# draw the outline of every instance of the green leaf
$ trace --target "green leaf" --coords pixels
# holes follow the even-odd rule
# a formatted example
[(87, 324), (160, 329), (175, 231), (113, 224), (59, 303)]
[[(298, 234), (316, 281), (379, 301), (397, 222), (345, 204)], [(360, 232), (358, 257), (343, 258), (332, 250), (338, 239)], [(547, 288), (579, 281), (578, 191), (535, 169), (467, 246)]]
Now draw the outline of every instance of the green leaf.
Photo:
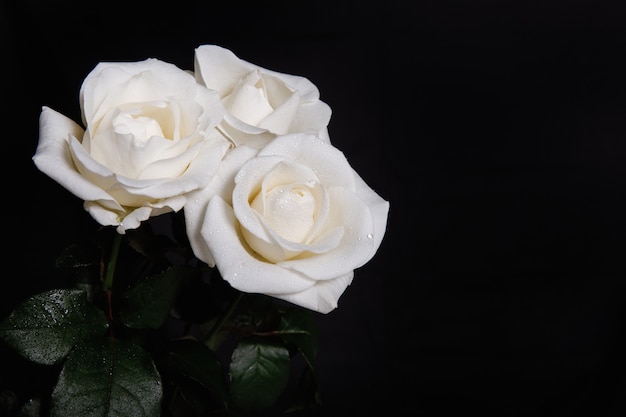
[(287, 412), (317, 407), (321, 404), (317, 377), (315, 371), (314, 362), (318, 349), (318, 334), (317, 323), (311, 311), (303, 309), (291, 309), (283, 313), (277, 333), (287, 345), (295, 346), (300, 352), (308, 366), (304, 369), (297, 386), (293, 394), (293, 403)]
[[(140, 227), (126, 233), (129, 246), (137, 252), (152, 261), (160, 264), (167, 261), (168, 255), (176, 252), (180, 252), (181, 248), (176, 247), (176, 244), (168, 236), (161, 234), (155, 234), (152, 222), (157, 221), (157, 218), (152, 218), (150, 222), (143, 222)], [(168, 221), (168, 216), (160, 216), (158, 221)]]
[(318, 348), (318, 333), (317, 324), (314, 317), (310, 311), (302, 309), (293, 309), (286, 312), (282, 315), (279, 327), (275, 333), (279, 335), (288, 344), (295, 345), (303, 355), (310, 368), (314, 367), (314, 360), (317, 354)]
[(227, 384), (224, 375), (222, 366), (217, 355), (200, 341), (188, 339), (181, 339), (170, 342), (166, 348), (166, 352), (160, 356), (156, 363), (160, 371), (188, 378), (198, 383), (205, 388), (215, 393), (223, 404), (227, 407), (228, 393)]
[(120, 312), (122, 323), (131, 328), (140, 329), (157, 329), (166, 319), (176, 300), (180, 287), (181, 282), (185, 277), (198, 273), (192, 268), (178, 266), (174, 266), (161, 273), (142, 280), (124, 294), (124, 300)]
[(283, 391), (287, 384), (290, 372), (290, 359), (288, 349), (284, 346), (268, 338), (242, 339), (237, 345), (232, 353), (230, 366), (231, 386), (231, 397), (234, 404), (242, 409), (251, 410), (259, 410), (272, 405)]
[(92, 242), (89, 241), (82, 244), (74, 244), (64, 249), (62, 253), (56, 258), (56, 267), (63, 268), (73, 271), (71, 281), (68, 286), (86, 291), (89, 300), (92, 301), (102, 286), (100, 272), (101, 250)]
[(162, 386), (160, 376), (149, 355), (142, 349), (131, 342), (106, 338), (101, 338), (96, 340), (86, 340), (78, 344), (68, 356), (52, 394), (51, 403), (51, 417), (79, 416), (84, 417), (111, 417), (115, 416), (132, 417), (160, 417), (162, 394)]
[(67, 247), (62, 251), (55, 261), (57, 267), (75, 268), (95, 266), (99, 266), (101, 254), (99, 248), (91, 244), (84, 243), (82, 244), (74, 244)]
[(173, 376), (172, 375), (162, 374), (164, 387), (164, 406), (168, 408), (162, 411), (164, 416), (173, 417), (194, 416), (192, 417), (211, 416), (216, 416), (221, 415), (225, 417), (234, 417), (224, 412), (224, 409), (221, 403), (216, 404), (212, 397), (211, 392), (209, 392), (195, 381), (177, 375)]
[(74, 289), (55, 289), (32, 296), (20, 304), (0, 325), (0, 337), (24, 357), (34, 362), (49, 365), (55, 364), (65, 357), (76, 343), (85, 338), (104, 334), (108, 326), (104, 313), (88, 301), (85, 291)]

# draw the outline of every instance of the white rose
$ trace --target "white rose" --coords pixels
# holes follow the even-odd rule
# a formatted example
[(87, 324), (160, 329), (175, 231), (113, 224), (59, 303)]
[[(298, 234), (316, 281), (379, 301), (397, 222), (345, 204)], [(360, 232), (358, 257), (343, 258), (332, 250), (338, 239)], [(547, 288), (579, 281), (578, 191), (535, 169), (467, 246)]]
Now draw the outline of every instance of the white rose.
[(80, 103), (85, 130), (72, 120), (44, 105), (40, 117), (40, 132), (39, 141), (33, 160), (39, 169), (84, 201), (84, 208), (102, 225), (115, 225), (119, 234), (138, 227), (144, 219), (167, 212), (180, 210), (186, 202), (185, 194), (208, 184), (230, 145), (214, 128), (223, 118), (224, 110), (217, 93), (197, 83), (193, 75), (169, 63), (152, 58), (138, 62), (99, 63), (84, 80), (80, 90)]
[(369, 261), (378, 249), (385, 233), (389, 204), (368, 186), (349, 164), (343, 153), (329, 143), (309, 134), (291, 134), (277, 137), (255, 155), (255, 150), (242, 146), (231, 151), (211, 186), (193, 193), (185, 209), (186, 220), (200, 229), (200, 234), (190, 234), (190, 242), (197, 257), (218, 269), (223, 278), (239, 291), (266, 294), (324, 314), (337, 308), (338, 299), (352, 281), (355, 269)]
[(223, 121), (219, 126), (220, 131), (236, 145), (246, 145), (259, 149), (278, 135), (302, 132), (316, 134), (326, 141), (330, 141), (327, 128), (331, 115), (331, 108), (320, 100), (318, 89), (312, 82), (303, 77), (278, 72), (263, 68), (238, 58), (232, 51), (215, 45), (203, 45), (195, 49), (195, 76), (199, 82), (218, 92), (227, 111)]

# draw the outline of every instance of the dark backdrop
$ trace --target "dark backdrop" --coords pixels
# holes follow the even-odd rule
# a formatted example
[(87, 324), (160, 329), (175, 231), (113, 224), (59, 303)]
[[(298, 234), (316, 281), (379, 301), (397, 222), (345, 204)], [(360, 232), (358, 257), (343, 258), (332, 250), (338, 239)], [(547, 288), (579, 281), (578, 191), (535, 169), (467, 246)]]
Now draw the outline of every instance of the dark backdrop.
[[(626, 415), (625, 317), (626, 109), (626, 7), (610, 1), (397, 1), (368, 5), (355, 1), (300, 1), (260, 1), (253, 3), (182, 1), (171, 5), (29, 2), (7, 1), (1, 3), (3, 43), (4, 153), (5, 272), (1, 306), (3, 316), (31, 292), (56, 287), (49, 268), (58, 251), (79, 236), (87, 221), (80, 202), (34, 168), (30, 159), (37, 144), (37, 121), (41, 105), (47, 105), (79, 121), (78, 90), (83, 78), (99, 60), (140, 60), (152, 56), (192, 70), (194, 47), (207, 42), (225, 46), (244, 59), (275, 70), (306, 76), (320, 88), (321, 98), (333, 108), (330, 136), (368, 183), (391, 203), (387, 234), (376, 257), (359, 271), (334, 312), (320, 317), (321, 347), (318, 363), (325, 416), (348, 416), (370, 411), (378, 415), (396, 415), (399, 410), (422, 417), (437, 417), (476, 412), (487, 417), (620, 417)], [(21, 365), (0, 372), (1, 389), (23, 392), (42, 377), (4, 350), (6, 360)]]
[(386, 39), (382, 63), (385, 76), (381, 131), (392, 204), (388, 250), (383, 252), (385, 266), (404, 265), (385, 280), (386, 295), (386, 356), (391, 376), (390, 401), (415, 409), (423, 416), (450, 416), (472, 411), (489, 416), (626, 416), (624, 290), (626, 179), (625, 7), (618, 2), (564, 1), (513, 2), (491, 1), (457, 2), (440, 1), (400, 8), (393, 19), (398, 30)]

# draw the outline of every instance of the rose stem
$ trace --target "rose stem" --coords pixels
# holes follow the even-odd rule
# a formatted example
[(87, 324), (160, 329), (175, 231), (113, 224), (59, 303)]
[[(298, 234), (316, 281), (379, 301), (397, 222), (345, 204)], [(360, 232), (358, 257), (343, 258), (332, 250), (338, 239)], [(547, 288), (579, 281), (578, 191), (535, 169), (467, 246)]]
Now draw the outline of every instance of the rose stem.
[(111, 295), (111, 287), (112, 289), (114, 275), (117, 262), (122, 239), (122, 234), (116, 233), (106, 270), (103, 284), (103, 288), (107, 295), (108, 306), (109, 312), (109, 319), (112, 320)]

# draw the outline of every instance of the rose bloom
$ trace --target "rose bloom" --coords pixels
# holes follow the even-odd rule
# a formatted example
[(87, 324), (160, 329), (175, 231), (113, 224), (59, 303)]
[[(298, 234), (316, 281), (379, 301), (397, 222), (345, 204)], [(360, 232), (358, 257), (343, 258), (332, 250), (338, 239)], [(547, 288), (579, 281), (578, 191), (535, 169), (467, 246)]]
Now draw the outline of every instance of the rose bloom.
[(186, 201), (185, 194), (208, 184), (231, 144), (214, 128), (223, 118), (224, 110), (218, 94), (197, 83), (193, 75), (169, 63), (151, 58), (140, 62), (98, 63), (81, 84), (79, 97), (83, 127), (49, 107), (43, 106), (40, 116), (40, 130), (39, 141), (33, 160), (39, 169), (84, 201), (84, 207), (100, 225), (116, 225), (118, 234), (136, 228), (149, 217), (181, 209)]
[(328, 313), (337, 307), (339, 298), (352, 281), (355, 269), (362, 266), (374, 256), (382, 241), (386, 228), (389, 204), (367, 185), (349, 164), (344, 154), (332, 145), (314, 135), (301, 133), (279, 136), (259, 151), (245, 146), (237, 147), (230, 152), (210, 186), (192, 193), (184, 210), (189, 230), (200, 230), (199, 234), (189, 233), (191, 245), (198, 258), (217, 268), (222, 276), (233, 287), (244, 292), (265, 294), (322, 313)]
[(227, 110), (224, 119), (219, 126), (219, 130), (236, 145), (246, 145), (259, 149), (278, 135), (302, 132), (316, 134), (326, 141), (330, 141), (327, 128), (331, 115), (331, 109), (327, 104), (321, 101), (318, 89), (312, 82), (301, 76), (292, 75), (269, 70), (240, 59), (229, 50), (215, 45), (203, 45), (195, 49), (195, 67), (194, 71), (197, 81), (218, 92)]

